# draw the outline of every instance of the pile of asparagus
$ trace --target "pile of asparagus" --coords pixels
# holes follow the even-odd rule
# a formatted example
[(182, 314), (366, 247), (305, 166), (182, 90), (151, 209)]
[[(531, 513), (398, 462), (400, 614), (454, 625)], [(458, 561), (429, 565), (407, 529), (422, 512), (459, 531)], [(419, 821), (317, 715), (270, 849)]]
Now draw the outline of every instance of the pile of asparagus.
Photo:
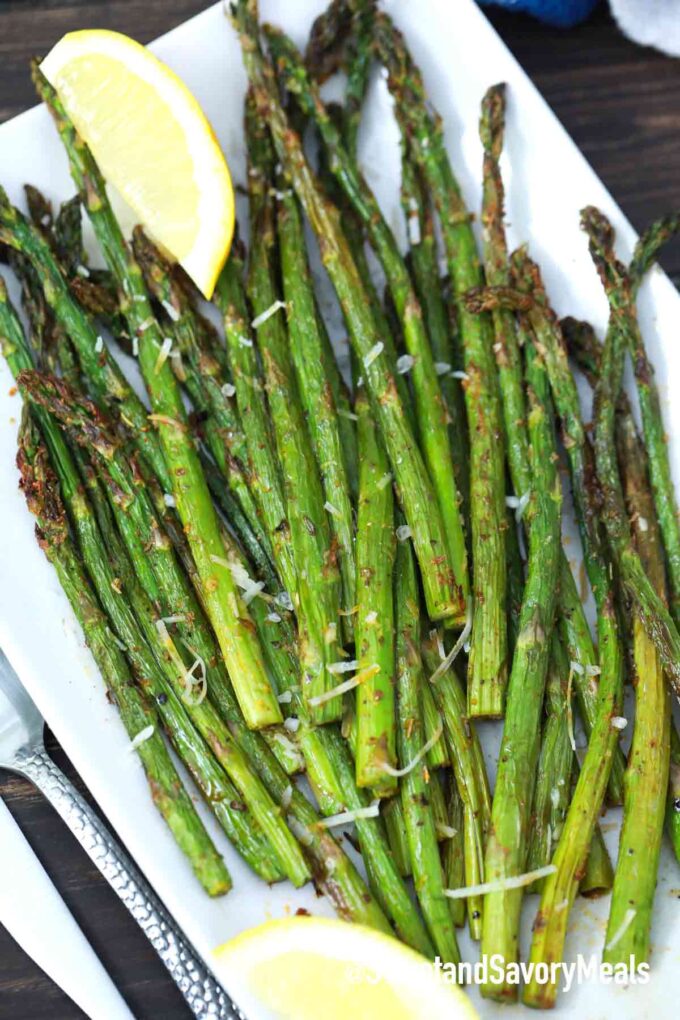
[[(65, 146), (78, 195), (55, 212), (39, 191), (26, 187), (27, 217), (0, 192), (0, 242), (20, 285), (29, 334), (0, 286), (0, 343), (25, 400), (17, 465), (41, 546), (54, 566), (148, 778), (152, 798), (209, 896), (227, 893), (231, 879), (168, 755), (168, 739), (234, 847), (264, 881), (316, 882), (344, 918), (395, 934), (424, 955), (459, 962), (456, 928), (466, 924), (484, 953), (517, 963), (520, 912), (526, 892), (541, 893), (529, 959), (558, 962), (575, 896), (612, 892), (604, 958), (611, 963), (647, 963), (656, 874), (664, 825), (680, 858), (680, 742), (671, 721), (670, 695), (680, 691), (680, 532), (657, 391), (636, 317), (636, 289), (679, 218), (656, 224), (641, 240), (629, 267), (616, 260), (612, 228), (595, 208), (584, 209), (581, 221), (611, 308), (604, 345), (587, 323), (557, 319), (529, 252), (506, 248), (501, 158), (505, 89), (494, 85), (483, 98), (480, 127), (483, 150), (482, 253), (421, 78), (398, 29), (370, 0), (335, 0), (314, 25), (304, 57), (277, 28), (258, 25), (256, 0), (238, 0), (231, 7), (250, 84), (245, 105), (250, 251), (237, 239), (217, 285), (218, 332), (188, 280), (138, 228), (127, 242), (112, 212), (101, 172), (36, 62), (32, 74)], [(404, 256), (359, 167), (356, 142), (363, 100), (374, 63), (384, 69), (402, 139), (401, 192), (409, 246)], [(315, 293), (305, 235), (306, 218), (341, 308), (350, 344), (351, 387), (340, 370)], [(598, 618), (595, 643), (561, 541), (562, 474), (567, 471)], [(485, 717), (505, 720), (493, 795), (478, 734)], [(614, 871), (597, 820), (607, 804), (623, 804), (623, 828)], [(627, 761), (620, 747), (624, 682), (635, 686), (635, 721)], [(88, 215), (108, 268), (88, 269), (82, 243), (81, 208)], [(621, 383), (626, 354), (631, 355), (643, 421), (640, 435)], [(590, 380), (595, 393), (593, 431), (583, 422), (573, 366)], [(113, 354), (114, 344), (137, 361), (149, 401), (140, 400)], [(347, 76), (344, 106), (324, 106), (319, 85), (338, 70)], [(530, 982), (522, 994), (529, 1005), (552, 1006), (558, 987)], [(365, 880), (332, 829), (352, 823), (345, 836), (362, 857)], [(503, 1001), (517, 996), (510, 977), (482, 991)], [(385, 275), (384, 297), (372, 281), (369, 250)], [(588, 745), (576, 754), (575, 717)], [(304, 771), (315, 805), (296, 784)]]

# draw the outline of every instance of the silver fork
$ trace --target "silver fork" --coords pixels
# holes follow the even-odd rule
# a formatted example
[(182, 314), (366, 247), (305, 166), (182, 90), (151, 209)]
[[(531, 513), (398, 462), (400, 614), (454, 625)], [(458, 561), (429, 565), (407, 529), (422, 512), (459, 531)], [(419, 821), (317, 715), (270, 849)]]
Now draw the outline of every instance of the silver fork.
[(0, 648), (0, 767), (24, 776), (46, 797), (128, 910), (153, 946), (195, 1017), (219, 1020), (246, 1020), (245, 1016), (229, 998), (206, 967), (138, 869), (96, 814), (46, 752), (43, 740), (44, 720)]

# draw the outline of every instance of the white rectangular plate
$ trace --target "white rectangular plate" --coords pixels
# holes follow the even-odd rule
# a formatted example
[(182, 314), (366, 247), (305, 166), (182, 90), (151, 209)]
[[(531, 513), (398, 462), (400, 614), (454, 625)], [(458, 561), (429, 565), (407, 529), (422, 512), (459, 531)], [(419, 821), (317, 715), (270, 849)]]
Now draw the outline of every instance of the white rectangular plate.
[[(254, 878), (235, 855), (206, 811), (204, 816), (233, 873), (234, 891), (220, 901), (211, 901), (203, 894), (150, 802), (141, 768), (127, 750), (128, 742), (50, 565), (35, 542), (32, 519), (17, 488), (15, 457), (20, 398), (10, 393), (14, 381), (0, 358), (0, 532), (3, 550), (0, 580), (0, 642), (83, 779), (149, 879), (208, 963), (212, 949), (244, 928), (304, 907), (315, 913), (332, 913), (310, 888), (296, 893), (287, 884), (271, 889)], [(606, 321), (606, 304), (578, 225), (579, 208), (590, 202), (600, 206), (617, 227), (621, 255), (629, 256), (635, 236), (620, 210), (472, 0), (395, 0), (387, 5), (406, 35), (435, 105), (444, 117), (447, 139), (470, 209), (479, 210), (481, 154), (477, 133), (480, 100), (487, 85), (504, 79), (509, 85), (507, 152), (504, 158), (511, 243), (528, 242), (543, 268), (548, 291), (558, 313), (587, 318), (602, 330)], [(151, 48), (183, 78), (209, 116), (238, 182), (245, 180), (241, 119), (245, 79), (238, 43), (220, 3), (155, 42)], [(680, 961), (680, 917), (677, 907), (679, 873), (668, 849), (664, 847), (653, 921), (653, 976), (649, 986), (623, 989), (591, 982), (573, 990), (558, 1003), (560, 1015), (587, 1018), (617, 1016), (619, 1020), (676, 1015), (674, 978)], [(73, 194), (65, 157), (45, 109), (35, 108), (0, 127), (0, 180), (12, 200), (23, 206), (23, 182), (36, 184), (55, 202)], [(680, 298), (666, 277), (655, 269), (641, 296), (641, 321), (660, 383), (676, 482), (680, 474), (680, 405), (666, 399), (667, 383), (679, 364), (677, 325), (680, 320)], [(391, 222), (401, 232), (397, 135), (384, 82), (378, 79), (372, 85), (361, 134), (361, 161)], [(567, 959), (601, 952), (608, 902), (577, 901), (567, 944)], [(262, 17), (281, 25), (301, 45), (326, 0), (262, 0)], [(527, 897), (522, 944), (526, 951), (537, 900)], [(483, 1016), (502, 1012), (472, 993)], [(462, 936), (463, 958), (475, 961), (478, 950)], [(615, 860), (616, 832), (607, 830), (606, 837)], [(523, 1007), (510, 1007), (501, 1011), (511, 1016)]]

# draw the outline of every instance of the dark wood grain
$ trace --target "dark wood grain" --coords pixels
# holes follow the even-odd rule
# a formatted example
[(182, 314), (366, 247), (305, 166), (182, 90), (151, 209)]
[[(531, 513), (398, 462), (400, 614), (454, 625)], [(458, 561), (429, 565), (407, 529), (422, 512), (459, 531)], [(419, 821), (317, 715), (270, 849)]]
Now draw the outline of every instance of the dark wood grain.
[[(569, 32), (553, 31), (526, 18), (495, 11), (488, 14), (496, 29), (520, 61), (638, 230), (652, 219), (680, 205), (680, 62), (630, 43), (621, 36), (603, 7), (588, 24)], [(0, 792), (138, 1019), (180, 1020), (189, 1014), (145, 939), (56, 817), (28, 784), (0, 774)], [(5, 120), (33, 104), (34, 98), (25, 65), (32, 54), (46, 52), (65, 31), (83, 27), (106, 27), (128, 32), (144, 42), (172, 28), (207, 5), (200, 0), (112, 0), (108, 2), (41, 0), (0, 2), (0, 120)], [(82, 1016), (0, 928), (0, 1020), (71, 1020)], [(662, 263), (677, 283), (680, 279), (680, 243), (669, 247)], [(52, 741), (51, 751), (70, 777), (79, 782), (65, 756)]]

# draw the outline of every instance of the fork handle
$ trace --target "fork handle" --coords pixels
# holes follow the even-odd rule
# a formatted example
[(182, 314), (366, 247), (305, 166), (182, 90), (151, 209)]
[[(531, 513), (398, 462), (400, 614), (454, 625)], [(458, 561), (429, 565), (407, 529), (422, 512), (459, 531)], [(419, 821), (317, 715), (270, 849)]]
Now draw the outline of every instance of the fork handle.
[(126, 907), (153, 946), (195, 1017), (205, 1020), (247, 1020), (242, 1013), (229, 998), (211, 974), (138, 869), (98, 816), (43, 748), (18, 755), (12, 767), (31, 781), (52, 805), (103, 876)]

